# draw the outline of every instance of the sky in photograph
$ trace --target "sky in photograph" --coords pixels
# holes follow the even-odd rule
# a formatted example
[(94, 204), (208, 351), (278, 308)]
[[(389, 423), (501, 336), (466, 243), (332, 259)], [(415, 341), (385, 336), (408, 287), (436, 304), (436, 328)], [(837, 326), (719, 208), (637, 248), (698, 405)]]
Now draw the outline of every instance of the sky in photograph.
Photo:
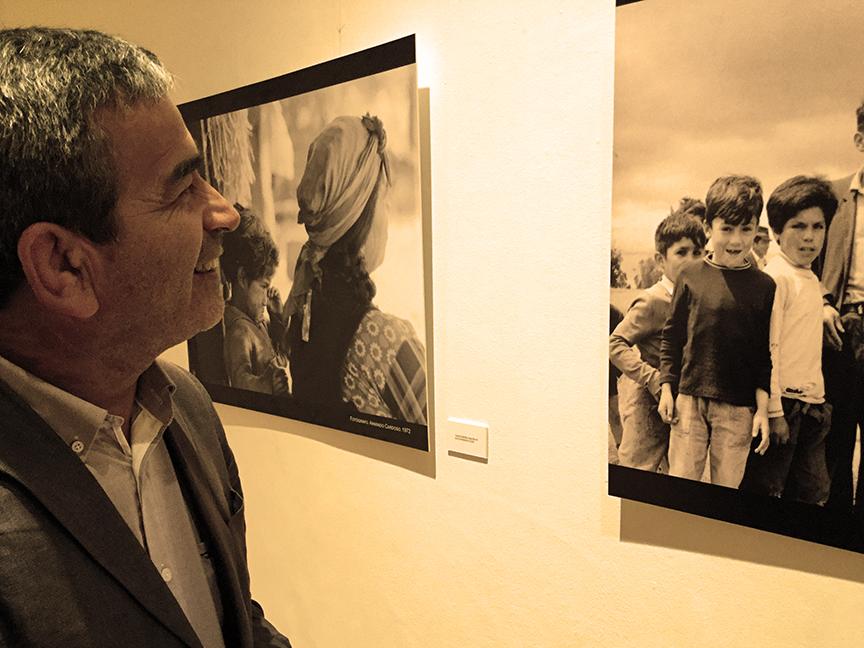
[(860, 0), (758, 0), (645, 0), (616, 9), (616, 65), (612, 245), (624, 252), (624, 267), (631, 279), (638, 260), (653, 253), (653, 230), (684, 194), (703, 199), (714, 178), (733, 173), (753, 175), (762, 182), (765, 199), (780, 182), (796, 174), (820, 174), (832, 178), (848, 175), (864, 163), (864, 156), (854, 148), (855, 110), (864, 97), (864, 14)]

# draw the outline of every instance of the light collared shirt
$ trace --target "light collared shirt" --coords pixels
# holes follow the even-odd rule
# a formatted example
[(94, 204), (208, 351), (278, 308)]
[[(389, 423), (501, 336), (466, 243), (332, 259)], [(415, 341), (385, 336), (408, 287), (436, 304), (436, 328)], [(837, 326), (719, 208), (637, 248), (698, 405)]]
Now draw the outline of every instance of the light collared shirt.
[(663, 273), (658, 283), (663, 287), (670, 297), (673, 295), (674, 289), (674, 283)]
[(139, 378), (135, 401), (138, 414), (133, 417), (128, 441), (122, 430), (124, 419), (42, 380), (0, 356), (0, 377), (49, 425), (84, 464), (97, 481), (149, 556), (205, 647), (225, 648), (220, 622), (221, 605), (213, 569), (183, 497), (163, 435), (173, 418), (172, 394), (176, 386), (154, 364)]
[(861, 177), (864, 172), (864, 167), (853, 176), (850, 187), (855, 203), (855, 218), (851, 259), (848, 278), (843, 303), (853, 303), (864, 302), (864, 195), (862, 191)]
[(658, 368), (663, 327), (669, 313), (674, 284), (664, 273), (655, 284), (640, 292), (610, 336), (610, 361), (625, 376), (645, 389), (659, 400), (660, 385)]

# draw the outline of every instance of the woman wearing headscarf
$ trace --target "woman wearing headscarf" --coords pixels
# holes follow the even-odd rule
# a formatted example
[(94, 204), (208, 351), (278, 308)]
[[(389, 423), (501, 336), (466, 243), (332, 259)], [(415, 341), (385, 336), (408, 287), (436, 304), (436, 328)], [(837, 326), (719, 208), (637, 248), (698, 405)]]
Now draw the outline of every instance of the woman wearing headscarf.
[(377, 288), (368, 274), (382, 262), (387, 238), (387, 216), (383, 198), (391, 180), (386, 145), (386, 134), (380, 119), (367, 115), (361, 118), (345, 116), (334, 119), (310, 145), (305, 172), (297, 190), (299, 209), (298, 223), (304, 224), (309, 238), (299, 254), (287, 307), (290, 318), (288, 341), (294, 395), (299, 402), (343, 408), (414, 423), (426, 424), (425, 350), (409, 322), (381, 311), (372, 303)]

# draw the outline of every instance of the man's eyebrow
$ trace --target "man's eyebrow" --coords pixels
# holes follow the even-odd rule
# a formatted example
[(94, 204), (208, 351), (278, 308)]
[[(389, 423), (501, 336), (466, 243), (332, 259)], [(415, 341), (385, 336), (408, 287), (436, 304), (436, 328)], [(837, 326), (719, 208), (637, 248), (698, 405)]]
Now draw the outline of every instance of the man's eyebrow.
[(187, 176), (195, 171), (203, 167), (203, 156), (199, 153), (177, 164), (172, 170), (167, 179), (166, 184), (169, 188), (174, 185)]

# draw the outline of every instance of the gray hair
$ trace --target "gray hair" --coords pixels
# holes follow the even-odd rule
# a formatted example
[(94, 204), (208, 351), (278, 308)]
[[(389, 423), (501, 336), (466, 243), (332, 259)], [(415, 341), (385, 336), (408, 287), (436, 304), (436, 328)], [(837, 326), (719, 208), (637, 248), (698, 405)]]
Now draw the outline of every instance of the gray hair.
[(53, 222), (102, 244), (116, 239), (117, 229), (113, 215), (118, 189), (109, 140), (96, 121), (101, 110), (117, 110), (166, 97), (174, 80), (152, 52), (101, 32), (34, 27), (0, 30), (0, 308), (21, 283), (23, 275), (16, 247), (22, 231), (35, 222)]

